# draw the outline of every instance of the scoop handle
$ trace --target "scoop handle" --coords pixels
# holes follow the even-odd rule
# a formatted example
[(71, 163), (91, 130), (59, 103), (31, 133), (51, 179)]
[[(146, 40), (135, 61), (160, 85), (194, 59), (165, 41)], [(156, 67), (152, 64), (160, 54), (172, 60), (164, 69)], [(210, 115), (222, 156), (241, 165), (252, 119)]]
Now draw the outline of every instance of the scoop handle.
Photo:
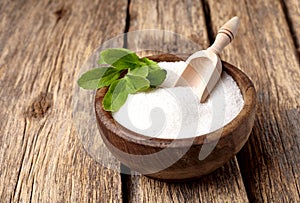
[(237, 32), (239, 24), (239, 18), (236, 16), (235, 16), (225, 23), (218, 31), (218, 33), (214, 42), (207, 50), (211, 51), (218, 55), (220, 54), (224, 47), (228, 45), (234, 38)]

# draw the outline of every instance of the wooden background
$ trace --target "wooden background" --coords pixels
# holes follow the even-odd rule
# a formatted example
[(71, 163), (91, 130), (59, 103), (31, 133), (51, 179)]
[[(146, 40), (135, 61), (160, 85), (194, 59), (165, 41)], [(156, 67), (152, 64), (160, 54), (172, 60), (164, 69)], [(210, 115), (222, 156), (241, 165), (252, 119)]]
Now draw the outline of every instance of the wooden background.
[[(172, 0), (166, 1), (118, 0), (54, 0), (0, 0), (0, 189), (0, 202), (197, 202), (300, 202), (300, 50), (300, 2), (296, 0), (231, 0), (227, 1), (199, 0)], [(124, 175), (112, 170), (105, 169), (86, 153), (78, 137), (72, 116), (72, 106), (73, 92), (81, 66), (99, 45), (117, 35), (125, 32), (146, 29), (163, 29), (178, 33), (206, 48), (211, 44), (217, 30), (223, 23), (234, 15), (241, 17), (240, 27), (236, 40), (222, 53), (222, 59), (238, 66), (252, 79), (257, 90), (258, 104), (255, 126), (249, 140), (239, 154), (222, 167), (209, 175), (191, 183), (171, 184), (157, 181), (136, 175)], [(190, 52), (189, 47), (184, 47), (179, 43), (171, 50), (179, 52)], [(123, 45), (131, 48), (138, 48), (134, 41), (129, 40)], [(162, 38), (161, 49), (168, 45)]]

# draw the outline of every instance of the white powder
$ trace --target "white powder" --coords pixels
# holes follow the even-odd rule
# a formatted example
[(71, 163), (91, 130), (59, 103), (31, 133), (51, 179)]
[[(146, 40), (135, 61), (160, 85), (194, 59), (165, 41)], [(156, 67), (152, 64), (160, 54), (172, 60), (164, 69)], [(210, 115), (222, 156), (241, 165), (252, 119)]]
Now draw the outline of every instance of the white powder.
[(166, 79), (160, 87), (151, 91), (134, 94), (129, 96), (125, 104), (117, 112), (113, 113), (114, 119), (123, 126), (131, 130), (144, 135), (152, 137), (167, 138), (187, 138), (202, 135), (216, 130), (222, 127), (228, 123), (235, 117), (236, 117), (242, 108), (244, 103), (240, 90), (236, 83), (231, 76), (223, 72), (221, 79), (216, 86), (205, 103), (200, 103), (198, 98), (189, 87), (172, 87), (187, 65), (184, 61), (179, 62), (160, 62), (159, 66), (167, 71), (167, 75)]

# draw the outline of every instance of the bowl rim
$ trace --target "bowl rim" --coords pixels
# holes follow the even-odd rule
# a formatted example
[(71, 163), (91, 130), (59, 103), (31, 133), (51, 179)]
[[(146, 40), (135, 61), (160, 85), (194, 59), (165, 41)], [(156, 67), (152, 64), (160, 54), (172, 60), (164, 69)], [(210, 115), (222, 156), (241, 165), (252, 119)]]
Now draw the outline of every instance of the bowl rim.
[[(221, 61), (222, 63), (222, 70), (231, 76), (237, 83), (241, 91), (244, 100), (244, 104), (241, 110), (236, 117), (235, 117), (228, 123), (224, 126), (212, 132), (192, 137), (186, 138), (173, 139), (167, 138), (159, 138), (147, 136), (130, 130), (123, 126), (113, 119), (111, 112), (108, 112), (103, 109), (102, 105), (100, 105), (105, 94), (108, 88), (102, 88), (97, 90), (95, 95), (94, 102), (95, 113), (97, 118), (97, 122), (101, 122), (106, 128), (108, 130), (118, 136), (126, 140), (134, 143), (152, 147), (157, 147), (161, 148), (170, 147), (187, 147), (193, 145), (200, 145), (207, 144), (226, 138), (231, 132), (238, 128), (239, 125), (245, 121), (252, 111), (256, 109), (256, 91), (254, 86), (252, 82), (248, 76), (243, 72), (239, 69), (233, 65), (225, 61)], [(172, 59), (172, 61), (181, 61), (186, 59), (189, 55), (184, 54), (180, 55), (164, 54), (160, 54), (158, 55), (152, 55), (147, 57), (153, 60), (154, 59), (159, 62), (161, 61), (165, 61), (168, 59)], [(243, 92), (241, 87), (245, 87), (244, 88)], [(219, 132), (220, 134), (220, 129), (222, 131), (220, 136)]]

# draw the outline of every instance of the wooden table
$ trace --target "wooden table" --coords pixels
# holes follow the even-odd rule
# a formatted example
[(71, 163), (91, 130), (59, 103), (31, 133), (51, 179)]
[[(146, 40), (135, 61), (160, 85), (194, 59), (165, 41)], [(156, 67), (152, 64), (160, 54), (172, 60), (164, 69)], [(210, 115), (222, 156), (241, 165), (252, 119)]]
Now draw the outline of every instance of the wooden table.
[[(135, 0), (83, 0), (58, 0), (54, 1), (46, 0), (37, 1), (33, 0), (0, 0), (0, 7), (0, 143), (0, 202), (176, 202), (300, 202), (300, 68), (299, 64), (300, 26), (300, 0), (243, 0), (225, 1), (221, 3), (211, 0), (194, 1), (190, 0), (149, 1)], [(165, 183), (137, 175), (124, 175), (101, 166), (85, 152), (78, 137), (72, 116), (72, 105), (73, 93), (81, 66), (99, 45), (117, 35), (125, 32), (146, 29), (170, 30), (198, 43), (203, 48), (208, 47), (216, 34), (217, 29), (234, 14), (242, 18), (237, 38), (222, 54), (222, 59), (238, 66), (252, 79), (257, 90), (258, 106), (255, 125), (248, 141), (239, 154), (222, 167), (211, 174), (193, 182), (185, 183)], [(172, 52), (190, 52), (189, 48), (175, 43)], [(134, 42), (125, 40), (123, 46), (136, 49)], [(160, 49), (169, 46), (166, 39), (161, 39)]]

